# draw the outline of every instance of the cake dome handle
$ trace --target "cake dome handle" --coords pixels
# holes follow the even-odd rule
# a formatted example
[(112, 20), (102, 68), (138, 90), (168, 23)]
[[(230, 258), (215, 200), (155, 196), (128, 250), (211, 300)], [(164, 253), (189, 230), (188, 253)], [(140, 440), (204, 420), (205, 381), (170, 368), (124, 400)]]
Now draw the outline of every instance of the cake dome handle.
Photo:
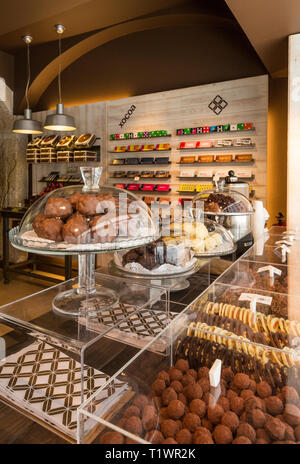
[(96, 192), (100, 190), (99, 184), (102, 172), (102, 167), (92, 167), (82, 166), (81, 168), (80, 166), (81, 175), (84, 182), (83, 191), (84, 192)]

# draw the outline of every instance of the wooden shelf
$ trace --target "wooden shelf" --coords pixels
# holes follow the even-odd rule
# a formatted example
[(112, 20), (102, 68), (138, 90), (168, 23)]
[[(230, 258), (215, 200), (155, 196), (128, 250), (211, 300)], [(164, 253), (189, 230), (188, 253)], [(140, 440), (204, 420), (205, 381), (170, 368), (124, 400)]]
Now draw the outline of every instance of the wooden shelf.
[(254, 132), (256, 131), (256, 127), (252, 129), (244, 130), (228, 131), (216, 132), (218, 131), (204, 133), (190, 134), (183, 134), (181, 135), (175, 134), (175, 136), (179, 137), (200, 136), (198, 137), (205, 136), (215, 136), (216, 134), (225, 136), (228, 135), (236, 133), (242, 134), (246, 134), (250, 132)]
[(235, 162), (235, 161), (223, 163), (219, 162), (215, 162), (209, 163), (202, 162), (184, 163), (178, 162), (175, 164), (178, 164), (182, 166), (192, 167), (195, 166), (216, 166), (214, 167), (221, 166), (250, 166), (254, 164), (255, 160), (251, 160), (253, 161), (245, 162)]
[(116, 155), (125, 155), (130, 154), (134, 155), (139, 154), (139, 155), (143, 154), (156, 153), (154, 154), (163, 153), (168, 153), (172, 151), (172, 149), (168, 149), (166, 150), (155, 150), (139, 151), (129, 152), (131, 151), (120, 152), (108, 151), (108, 153)]
[(171, 176), (163, 178), (164, 177), (148, 177), (146, 178), (137, 176), (135, 177), (139, 177), (139, 180), (137, 181), (134, 180), (134, 178), (128, 177), (118, 177), (110, 176), (109, 178), (114, 180), (121, 179), (121, 180), (124, 179), (133, 180), (134, 182), (138, 182), (142, 181), (146, 182), (147, 181), (148, 183), (155, 179), (155, 180), (164, 181), (169, 181), (171, 177)]
[(126, 141), (131, 142), (129, 141), (142, 140), (151, 140), (157, 138), (161, 138), (172, 137), (172, 134), (166, 134), (168, 135), (163, 135), (148, 137), (137, 137), (133, 138), (119, 139), (110, 139), (107, 141), (112, 142), (120, 142), (120, 141), (124, 143)]
[[(211, 180), (214, 178), (210, 176), (206, 177), (199, 177), (195, 176), (191, 177), (183, 177), (177, 176), (177, 179), (188, 181), (194, 182), (193, 181)], [(240, 182), (244, 180), (247, 181), (253, 181), (255, 178), (255, 176), (250, 176), (252, 177), (248, 177), (238, 178), (239, 183)], [(225, 178), (223, 177), (219, 177), (223, 179)]]
[(109, 164), (109, 166), (118, 167), (126, 167), (139, 166), (143, 167), (148, 166), (167, 166), (171, 164), (171, 161), (167, 162), (169, 163), (161, 163), (143, 164), (139, 163), (133, 164)]
[(251, 148), (255, 148), (257, 146), (254, 144), (249, 144), (251, 145), (239, 146), (218, 147), (198, 148), (177, 148), (177, 151), (187, 152), (191, 152), (196, 151), (196, 152), (203, 151), (230, 151), (243, 150), (247, 150)]

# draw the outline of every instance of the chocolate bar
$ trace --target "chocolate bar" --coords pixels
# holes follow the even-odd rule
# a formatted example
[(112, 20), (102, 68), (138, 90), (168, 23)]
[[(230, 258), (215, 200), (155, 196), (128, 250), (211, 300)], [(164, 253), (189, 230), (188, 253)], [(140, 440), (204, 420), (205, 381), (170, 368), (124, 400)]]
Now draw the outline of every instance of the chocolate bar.
[(167, 171), (158, 171), (155, 173), (155, 177), (160, 178), (169, 178), (170, 176), (169, 172)]
[(206, 148), (211, 148), (213, 146), (213, 142), (212, 141), (208, 141), (204, 140), (205, 141), (200, 141), (196, 142), (196, 147), (197, 149)]
[(235, 155), (235, 161), (238, 162), (248, 162), (252, 161), (252, 154), (237, 154), (239, 155)]
[(128, 146), (126, 151), (129, 152), (137, 152), (141, 150), (141, 146), (139, 145), (130, 145)]
[(121, 165), (125, 164), (125, 159), (114, 159), (112, 163), (114, 165)]
[(210, 163), (214, 162), (214, 155), (201, 155), (199, 156), (198, 157), (198, 162), (201, 163)]
[(195, 161), (195, 156), (182, 156), (180, 159), (180, 163), (194, 163)]
[(125, 164), (130, 165), (134, 165), (139, 164), (139, 158), (127, 158), (125, 162)]
[(129, 184), (127, 188), (127, 190), (136, 191), (138, 191), (140, 188), (140, 184)]
[(151, 145), (142, 145), (141, 147), (141, 151), (154, 151), (155, 149), (155, 145), (153, 144), (149, 144)]
[(155, 149), (158, 151), (170, 150), (170, 144), (157, 144)]
[(155, 159), (151, 157), (149, 158), (141, 158), (141, 164), (153, 164), (154, 160)]
[(125, 152), (126, 150), (126, 146), (115, 146), (114, 148), (114, 152)]
[(159, 158), (155, 158), (154, 162), (157, 164), (169, 164), (169, 157), (157, 157)]
[(127, 173), (127, 177), (130, 178), (140, 177), (139, 176), (139, 172), (137, 171), (128, 171)]
[(115, 171), (113, 177), (117, 178), (121, 178), (126, 177), (126, 172), (124, 171), (119, 171), (121, 172), (116, 171), (116, 173)]
[(156, 191), (161, 192), (169, 192), (170, 190), (170, 185), (168, 184), (158, 184), (156, 187)]
[(115, 187), (118, 188), (122, 189), (126, 189), (126, 184), (114, 184)]
[(232, 155), (216, 155), (216, 157), (215, 161), (218, 162), (226, 163), (228, 162), (232, 162)]
[(141, 188), (142, 191), (154, 191), (155, 187), (155, 184), (143, 184)]
[(182, 142), (180, 143), (180, 147), (178, 147), (182, 150), (183, 149), (192, 149), (196, 148), (196, 141), (194, 142)]
[(154, 171), (142, 171), (141, 176), (141, 178), (149, 178), (154, 177)]

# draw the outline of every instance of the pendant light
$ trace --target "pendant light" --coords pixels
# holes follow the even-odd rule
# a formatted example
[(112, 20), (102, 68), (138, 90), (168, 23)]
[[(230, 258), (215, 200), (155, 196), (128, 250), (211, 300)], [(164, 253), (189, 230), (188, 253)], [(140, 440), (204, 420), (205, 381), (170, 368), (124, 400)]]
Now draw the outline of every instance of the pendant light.
[(30, 108), (29, 109), (28, 91), (30, 80), (30, 45), (32, 41), (32, 37), (28, 35), (23, 37), (23, 40), (27, 46), (27, 81), (25, 93), (26, 102), (27, 106), (24, 112), (24, 118), (15, 120), (13, 126), (12, 132), (16, 133), (27, 134), (42, 134), (43, 132), (40, 122), (36, 121), (32, 119), (32, 112)]
[(59, 43), (59, 63), (58, 82), (59, 98), (59, 102), (56, 106), (56, 110), (55, 114), (48, 115), (44, 125), (44, 129), (52, 130), (57, 131), (71, 131), (76, 130), (75, 122), (73, 117), (69, 115), (64, 114), (64, 106), (61, 100), (61, 36), (65, 29), (63, 25), (56, 25), (55, 27), (58, 35)]

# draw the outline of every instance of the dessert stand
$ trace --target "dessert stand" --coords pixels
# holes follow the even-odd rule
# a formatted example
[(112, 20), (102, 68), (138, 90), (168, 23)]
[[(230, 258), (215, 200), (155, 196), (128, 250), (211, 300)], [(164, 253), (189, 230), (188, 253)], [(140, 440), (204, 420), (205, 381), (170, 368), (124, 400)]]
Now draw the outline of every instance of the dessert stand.
[[(71, 186), (55, 190), (37, 200), (27, 212), (19, 226), (12, 229), (9, 235), (11, 243), (17, 249), (32, 253), (61, 256), (68, 255), (78, 255), (78, 285), (71, 289), (60, 293), (54, 298), (52, 303), (53, 309), (64, 315), (77, 316), (83, 313), (89, 313), (89, 300), (97, 303), (97, 312), (113, 306), (118, 302), (118, 295), (112, 290), (96, 284), (95, 279), (95, 255), (97, 254), (133, 248), (150, 243), (158, 238), (158, 231), (152, 219), (151, 212), (147, 206), (131, 193), (112, 187), (99, 186), (102, 168), (98, 167), (80, 167), (85, 186)], [(86, 219), (91, 222), (94, 217), (105, 216), (105, 220), (93, 227), (88, 227), (88, 230), (79, 231), (72, 243), (64, 241), (54, 241), (37, 235), (33, 228), (34, 221), (38, 214), (43, 215), (49, 200), (69, 199), (74, 194), (79, 194), (86, 199), (99, 195), (102, 200), (92, 216)], [(94, 312), (95, 304), (91, 304), (91, 312)]]

